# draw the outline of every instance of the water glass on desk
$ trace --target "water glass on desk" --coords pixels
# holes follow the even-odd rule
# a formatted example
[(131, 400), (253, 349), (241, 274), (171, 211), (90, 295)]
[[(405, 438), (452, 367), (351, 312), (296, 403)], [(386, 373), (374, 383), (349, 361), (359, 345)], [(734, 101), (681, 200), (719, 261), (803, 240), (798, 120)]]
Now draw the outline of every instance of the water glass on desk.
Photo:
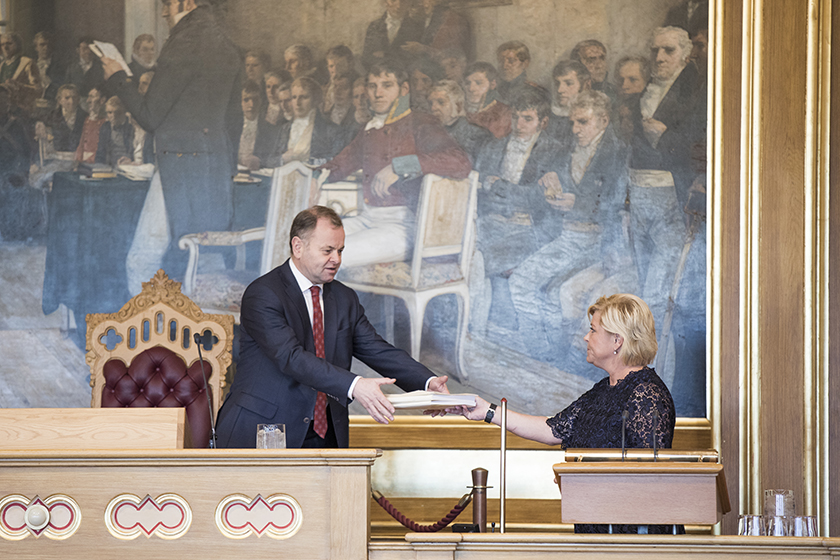
[(257, 428), (256, 449), (286, 449), (285, 424), (258, 424)]
[(792, 518), (790, 528), (790, 536), (803, 537), (817, 537), (816, 519), (815, 516), (797, 516)]
[(784, 516), (772, 516), (767, 518), (766, 524), (767, 528), (767, 536), (791, 536), (790, 523), (792, 518)]
[(775, 489), (768, 489), (764, 491), (764, 516), (769, 519), (773, 517), (792, 517), (796, 515), (795, 510), (795, 504), (793, 490)]
[(738, 534), (744, 536), (764, 536), (766, 533), (764, 521), (764, 517), (760, 515), (750, 515), (741, 515), (739, 519), (739, 527)]

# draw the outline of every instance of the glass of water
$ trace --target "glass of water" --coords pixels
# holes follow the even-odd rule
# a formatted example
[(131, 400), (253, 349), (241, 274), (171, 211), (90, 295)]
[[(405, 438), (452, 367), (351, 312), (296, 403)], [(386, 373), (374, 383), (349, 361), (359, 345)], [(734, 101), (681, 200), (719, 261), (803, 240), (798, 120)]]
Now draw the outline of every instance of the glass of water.
[(791, 535), (798, 537), (813, 537), (817, 536), (816, 519), (814, 516), (797, 516), (792, 519), (791, 526)]
[(285, 424), (258, 424), (257, 428), (256, 449), (286, 449)]
[(766, 533), (764, 517), (759, 515), (741, 515), (739, 519), (739, 535), (748, 536), (764, 536)]

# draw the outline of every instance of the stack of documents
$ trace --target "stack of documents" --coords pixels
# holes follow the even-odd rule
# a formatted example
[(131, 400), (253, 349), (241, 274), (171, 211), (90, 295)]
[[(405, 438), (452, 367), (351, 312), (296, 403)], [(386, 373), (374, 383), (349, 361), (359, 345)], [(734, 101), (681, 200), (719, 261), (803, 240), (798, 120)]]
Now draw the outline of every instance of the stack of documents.
[(443, 409), (449, 407), (459, 406), (476, 407), (476, 395), (472, 394), (448, 394), (426, 391), (414, 391), (410, 393), (386, 395), (395, 409), (420, 409), (424, 410)]

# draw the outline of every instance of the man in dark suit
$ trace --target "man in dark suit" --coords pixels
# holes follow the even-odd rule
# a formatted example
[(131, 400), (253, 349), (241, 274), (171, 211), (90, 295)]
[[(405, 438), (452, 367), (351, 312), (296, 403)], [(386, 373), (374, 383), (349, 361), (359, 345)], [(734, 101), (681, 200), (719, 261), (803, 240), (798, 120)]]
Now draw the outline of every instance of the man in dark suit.
[[(160, 53), (155, 74), (145, 96), (139, 94), (136, 87), (111, 59), (104, 59), (108, 90), (120, 97), (135, 120), (146, 130), (155, 134), (157, 160), (171, 239), (176, 241), (188, 233), (203, 231), (222, 231), (230, 229), (232, 217), (232, 194), (231, 179), (235, 171), (236, 146), (242, 127), (241, 92), (242, 61), (238, 50), (216, 23), (208, 0), (181, 0), (164, 2), (162, 15), (171, 25), (170, 34)], [(184, 265), (181, 255), (174, 255), (168, 269), (170, 276), (180, 276)]]
[[(288, 448), (349, 447), (349, 423), (347, 405), (355, 399), (380, 423), (392, 422), (394, 408), (380, 390), (380, 385), (396, 383), (406, 391), (426, 389), (446, 393), (447, 376), (437, 377), (403, 351), (392, 346), (379, 337), (368, 321), (354, 291), (334, 279), (341, 263), (345, 235), (341, 220), (333, 210), (316, 205), (297, 214), (290, 231), (291, 259), (255, 281), (245, 291), (241, 307), (240, 353), (235, 380), (219, 414), (218, 441), (221, 448), (246, 448), (255, 446), (257, 423), (285, 423)], [(349, 372), (353, 356), (388, 378), (364, 378)]]
[(382, 16), (370, 23), (366, 31), (362, 57), (365, 65), (370, 65), (376, 60), (387, 58), (400, 58), (404, 52), (402, 46), (410, 42), (419, 43), (423, 35), (424, 29), (423, 23), (409, 15), (409, 4), (407, 0), (385, 0), (386, 10)]
[(554, 362), (565, 357), (580, 321), (580, 316), (564, 317), (559, 295), (577, 294), (590, 285), (570, 287), (567, 281), (583, 269), (603, 262), (604, 276), (611, 276), (615, 270), (632, 268), (629, 251), (621, 228), (628, 185), (627, 170), (627, 150), (617, 137), (610, 125), (611, 102), (604, 92), (585, 91), (575, 98), (570, 114), (575, 140), (574, 146), (559, 159), (557, 173), (545, 177), (540, 184), (555, 221), (563, 221), (563, 232), (523, 262), (510, 276), (509, 284), (520, 333), (530, 356), (543, 361)]
[(553, 86), (555, 91), (553, 95), (552, 110), (545, 132), (559, 142), (565, 150), (570, 150), (576, 141), (572, 130), (573, 125), (570, 118), (571, 106), (579, 94), (591, 88), (591, 77), (587, 68), (580, 62), (573, 60), (562, 60), (553, 68)]
[(125, 158), (129, 160), (133, 159), (134, 151), (134, 127), (127, 117), (125, 108), (117, 96), (109, 99), (105, 104), (106, 122), (100, 127), (95, 162), (108, 165), (114, 168)]
[[(93, 38), (89, 37), (81, 37), (78, 42), (78, 58), (72, 62), (68, 68), (65, 83), (72, 83), (78, 87), (81, 99), (85, 99), (91, 88), (99, 84), (103, 81), (103, 70), (101, 62), (93, 53), (88, 46), (93, 43)], [(90, 110), (86, 106), (85, 110)]]

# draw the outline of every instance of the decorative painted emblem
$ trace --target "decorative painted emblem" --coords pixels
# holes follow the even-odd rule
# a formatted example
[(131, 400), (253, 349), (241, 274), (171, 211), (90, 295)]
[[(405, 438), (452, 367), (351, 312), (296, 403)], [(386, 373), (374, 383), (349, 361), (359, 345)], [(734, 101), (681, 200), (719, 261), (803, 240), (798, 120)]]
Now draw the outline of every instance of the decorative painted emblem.
[(0, 536), (8, 540), (21, 540), (32, 534), (36, 539), (43, 535), (54, 540), (61, 540), (69, 538), (77, 531), (81, 522), (81, 511), (79, 506), (70, 496), (55, 494), (43, 499), (36, 495), (32, 500), (25, 496), (15, 494), (4, 497), (0, 502)]
[(131, 540), (143, 535), (149, 538), (154, 535), (160, 538), (171, 540), (180, 538), (190, 529), (192, 514), (189, 504), (177, 494), (163, 494), (154, 499), (148, 495), (143, 499), (133, 494), (122, 494), (112, 499), (106, 508), (104, 518), (107, 529), (114, 537), (124, 540)]
[(295, 535), (302, 523), (302, 513), (300, 505), (293, 497), (283, 494), (274, 494), (265, 499), (259, 494), (253, 499), (241, 494), (234, 494), (226, 497), (218, 505), (215, 512), (216, 524), (221, 533), (228, 538), (237, 539), (242, 539), (254, 534), (258, 537), (266, 536), (276, 539), (285, 539)]

